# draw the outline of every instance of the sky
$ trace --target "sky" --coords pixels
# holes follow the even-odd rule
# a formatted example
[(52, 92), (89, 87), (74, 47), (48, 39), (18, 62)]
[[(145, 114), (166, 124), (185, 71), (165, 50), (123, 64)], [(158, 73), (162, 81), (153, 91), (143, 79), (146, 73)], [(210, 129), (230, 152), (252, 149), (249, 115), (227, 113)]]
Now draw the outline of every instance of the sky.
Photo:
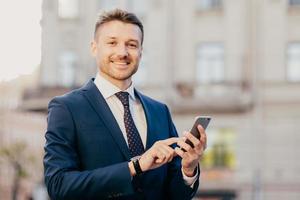
[(1, 0), (0, 7), (0, 77), (0, 81), (8, 81), (24, 74), (30, 74), (37, 68), (40, 63), (41, 55), (41, 29), (40, 25), (41, 13), (41, 4), (42, 0), (32, 0), (28, 1), (20, 0)]

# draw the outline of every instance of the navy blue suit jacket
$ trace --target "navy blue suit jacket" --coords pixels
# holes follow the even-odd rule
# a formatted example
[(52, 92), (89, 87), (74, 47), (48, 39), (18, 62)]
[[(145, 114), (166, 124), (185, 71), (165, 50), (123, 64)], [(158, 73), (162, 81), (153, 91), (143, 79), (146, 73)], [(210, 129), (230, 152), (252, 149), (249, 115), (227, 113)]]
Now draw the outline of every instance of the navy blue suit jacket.
[[(59, 97), (55, 97), (49, 104), (48, 111), (48, 127), (45, 135), (46, 139), (44, 162), (44, 168), (45, 182), (51, 199), (56, 200), (62, 199), (65, 200), (69, 199), (74, 200), (79, 199), (83, 200), (106, 199), (148, 199), (155, 200), (176, 199), (180, 200), (192, 198), (196, 191), (199, 183), (198, 179), (192, 188), (184, 184), (182, 176), (180, 158), (176, 157), (173, 161), (158, 168), (145, 173), (140, 177), (131, 177), (128, 166), (128, 162), (130, 159), (129, 150), (122, 133), (112, 113), (105, 100), (97, 88), (92, 79), (85, 86), (81, 88)], [(177, 137), (177, 133), (172, 121), (167, 106), (147, 97), (135, 90), (136, 95), (140, 100), (145, 112), (147, 124), (147, 133), (146, 150), (150, 148), (156, 141), (166, 139), (172, 137)]]

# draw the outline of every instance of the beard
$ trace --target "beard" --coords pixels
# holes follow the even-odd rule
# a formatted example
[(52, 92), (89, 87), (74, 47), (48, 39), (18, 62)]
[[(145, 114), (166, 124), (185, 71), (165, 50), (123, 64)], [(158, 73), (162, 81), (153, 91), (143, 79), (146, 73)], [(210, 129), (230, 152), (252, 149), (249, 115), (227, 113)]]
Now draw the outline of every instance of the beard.
[(116, 69), (116, 68), (110, 66), (111, 63), (107, 65), (104, 65), (100, 66), (100, 71), (111, 78), (116, 79), (114, 80), (124, 81), (130, 78), (137, 72), (138, 68), (138, 63), (137, 63), (125, 70)]

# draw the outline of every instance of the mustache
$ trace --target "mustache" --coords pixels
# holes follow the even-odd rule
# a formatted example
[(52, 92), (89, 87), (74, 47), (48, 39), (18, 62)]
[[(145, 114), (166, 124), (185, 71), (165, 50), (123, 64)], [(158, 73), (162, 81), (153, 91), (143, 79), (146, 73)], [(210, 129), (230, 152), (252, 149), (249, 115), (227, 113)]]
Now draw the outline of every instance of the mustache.
[(131, 62), (132, 61), (131, 57), (127, 56), (116, 56), (118, 57), (113, 57), (109, 60), (116, 62)]

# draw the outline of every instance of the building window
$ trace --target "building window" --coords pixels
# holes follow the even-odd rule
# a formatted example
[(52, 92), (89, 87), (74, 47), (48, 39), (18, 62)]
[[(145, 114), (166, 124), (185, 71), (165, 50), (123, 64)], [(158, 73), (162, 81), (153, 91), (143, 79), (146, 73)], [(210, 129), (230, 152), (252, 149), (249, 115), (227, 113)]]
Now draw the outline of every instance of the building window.
[(60, 18), (66, 19), (70, 19), (77, 18), (79, 15), (79, 9), (78, 0), (58, 0), (58, 14)]
[(222, 0), (197, 0), (197, 8), (200, 10), (209, 10), (221, 8), (222, 4)]
[(300, 80), (300, 42), (295, 42), (288, 44), (287, 49), (287, 80), (293, 82), (299, 82)]
[(237, 136), (235, 129), (228, 127), (224, 127), (222, 128), (209, 128), (207, 131), (209, 132), (210, 140), (208, 140), (207, 148), (205, 153), (202, 159), (201, 164), (204, 169), (235, 169), (236, 165), (236, 134)]
[(289, 5), (292, 6), (300, 6), (300, 0), (289, 0)]
[(62, 53), (60, 59), (60, 63), (59, 76), (57, 77), (60, 77), (59, 81), (61, 86), (66, 87), (70, 87), (74, 86), (75, 82), (75, 73), (76, 59), (77, 59), (74, 52), (68, 51), (66, 51)]
[(218, 43), (205, 43), (207, 44), (202, 44), (198, 46), (196, 56), (196, 74), (197, 82), (200, 83), (215, 83), (224, 81), (224, 48), (222, 44)]

